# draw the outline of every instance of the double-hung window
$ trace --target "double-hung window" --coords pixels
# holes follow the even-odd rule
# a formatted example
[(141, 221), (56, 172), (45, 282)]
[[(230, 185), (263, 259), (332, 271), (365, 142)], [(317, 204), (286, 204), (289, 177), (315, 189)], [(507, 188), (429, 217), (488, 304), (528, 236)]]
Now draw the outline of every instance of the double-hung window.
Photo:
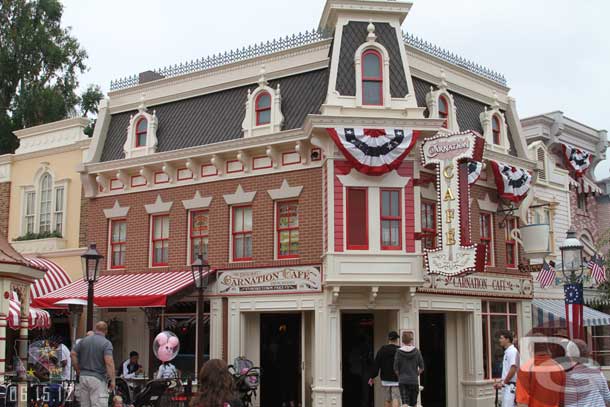
[(485, 245), (486, 249), (486, 266), (493, 266), (493, 215), (490, 213), (480, 213), (480, 241)]
[(256, 126), (262, 125), (269, 124), (271, 120), (271, 95), (267, 92), (262, 92), (257, 96), (255, 104), (256, 118)]
[(27, 191), (25, 194), (25, 209), (24, 213), (25, 219), (25, 226), (24, 230), (25, 234), (35, 233), (35, 205), (36, 205), (35, 201), (36, 195), (35, 191)]
[(55, 190), (54, 218), (54, 231), (63, 234), (64, 205), (64, 187), (56, 187)]
[(517, 264), (517, 247), (516, 242), (513, 238), (511, 234), (512, 230), (518, 228), (517, 222), (517, 218), (506, 218), (505, 233), (506, 257), (506, 268), (515, 268)]
[(346, 193), (346, 220), (347, 242), (347, 249), (356, 250), (368, 250), (369, 246), (368, 239), (368, 221), (367, 188), (353, 188), (349, 187)]
[(443, 125), (444, 129), (448, 127), (448, 123), (447, 123), (449, 115), (449, 104), (446, 97), (441, 95), (438, 100), (438, 112), (439, 118), (444, 119)]
[(205, 260), (208, 256), (209, 219), (209, 212), (206, 210), (202, 210), (198, 211), (190, 211), (190, 259), (191, 263), (196, 259), (198, 255), (202, 255)]
[(436, 203), (426, 201), (421, 203), (422, 235), (422, 247), (425, 249), (436, 249), (436, 239), (437, 235), (436, 228)]
[(516, 338), (518, 333), (517, 317), (517, 304), (513, 302), (508, 302), (482, 301), (482, 308), (481, 313), (482, 318), (484, 379), (500, 378), (502, 373), (502, 364), (504, 351), (499, 344), (499, 335), (502, 330), (511, 330)]
[(233, 261), (243, 261), (252, 260), (252, 208), (251, 206), (238, 206), (232, 208), (232, 239)]
[(382, 56), (377, 50), (369, 49), (362, 54), (362, 105), (383, 105), (383, 83)]
[(148, 123), (147, 119), (143, 118), (141, 118), (137, 123), (136, 127), (135, 140), (135, 147), (142, 147), (147, 145), (147, 137)]
[(169, 220), (169, 215), (152, 215), (152, 222), (151, 241), (152, 255), (151, 264), (153, 267), (164, 266), (168, 266), (169, 250), (169, 229), (170, 225)]
[(41, 195), (40, 203), (39, 226), (39, 233), (51, 232), (52, 202), (53, 197), (52, 194), (52, 180), (51, 176), (47, 173), (41, 178), (40, 185), (40, 197)]
[(111, 260), (110, 267), (112, 269), (124, 268), (125, 266), (127, 241), (126, 237), (127, 231), (127, 221), (124, 219), (114, 219), (110, 221), (110, 256)]
[(291, 201), (287, 202), (277, 202), (277, 236), (278, 240), (277, 244), (278, 250), (278, 258), (295, 258), (299, 256), (299, 228), (298, 205), (298, 201)]
[(402, 225), (400, 190), (381, 189), (381, 217), (380, 221), (381, 225), (381, 250), (401, 250), (401, 223)]

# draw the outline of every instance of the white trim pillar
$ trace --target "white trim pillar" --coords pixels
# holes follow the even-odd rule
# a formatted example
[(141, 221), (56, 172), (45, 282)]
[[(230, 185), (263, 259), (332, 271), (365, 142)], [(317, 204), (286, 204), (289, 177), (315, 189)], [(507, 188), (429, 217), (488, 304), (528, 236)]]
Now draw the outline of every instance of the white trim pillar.
[[(324, 301), (318, 301), (316, 305), (314, 325), (315, 329), (315, 342), (314, 379), (312, 391), (313, 406), (318, 407), (324, 407), (328, 406), (341, 407), (342, 403), (342, 384), (341, 361), (341, 320), (340, 311), (337, 306)], [(330, 298), (331, 292), (325, 292), (325, 298)]]
[(223, 315), (222, 298), (210, 298), (210, 359), (222, 359), (223, 351)]

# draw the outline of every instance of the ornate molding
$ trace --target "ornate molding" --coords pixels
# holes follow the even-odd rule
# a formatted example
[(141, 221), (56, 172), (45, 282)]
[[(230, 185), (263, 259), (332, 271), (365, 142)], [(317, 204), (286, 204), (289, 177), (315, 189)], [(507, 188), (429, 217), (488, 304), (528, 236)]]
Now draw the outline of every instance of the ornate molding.
[(294, 187), (289, 186), (288, 182), (284, 179), (280, 187), (281, 188), (269, 190), (267, 191), (272, 200), (280, 200), (285, 199), (298, 198), (302, 191), (303, 186), (292, 186)]
[(27, 254), (53, 252), (64, 249), (66, 246), (66, 240), (62, 238), (48, 238), (46, 239), (41, 239), (21, 241), (12, 241), (11, 244), (16, 251), (23, 254)]
[(166, 213), (170, 211), (171, 208), (173, 203), (172, 201), (168, 202), (163, 202), (163, 201), (160, 195), (157, 195), (157, 196), (156, 200), (154, 204), (147, 204), (146, 203), (145, 208), (148, 214)]
[(115, 200), (114, 206), (112, 208), (103, 210), (105, 217), (108, 219), (118, 218), (122, 218), (126, 217), (130, 208), (129, 206), (121, 207), (119, 201)]
[(199, 191), (196, 191), (193, 198), (188, 200), (183, 200), (182, 202), (185, 209), (188, 210), (208, 208), (210, 205), (213, 197), (202, 197)]
[(241, 185), (238, 185), (235, 193), (223, 195), (225, 201), (227, 205), (234, 205), (250, 203), (252, 202), (256, 194), (256, 191), (248, 192), (244, 191)]
[(480, 210), (493, 213), (496, 213), (498, 208), (498, 203), (493, 202), (490, 198), (488, 193), (487, 195), (487, 192), (483, 198), (484, 199), (477, 199), (477, 202)]

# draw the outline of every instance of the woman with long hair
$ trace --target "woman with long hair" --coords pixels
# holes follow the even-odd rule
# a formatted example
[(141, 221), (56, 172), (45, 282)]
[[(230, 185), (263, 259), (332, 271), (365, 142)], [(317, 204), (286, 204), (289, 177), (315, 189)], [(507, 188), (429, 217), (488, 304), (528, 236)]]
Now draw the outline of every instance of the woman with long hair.
[(191, 407), (241, 407), (242, 403), (236, 400), (235, 396), (233, 379), (228, 370), (228, 366), (223, 360), (217, 359), (211, 359), (205, 363), (199, 373), (198, 388), (198, 394), (191, 400)]

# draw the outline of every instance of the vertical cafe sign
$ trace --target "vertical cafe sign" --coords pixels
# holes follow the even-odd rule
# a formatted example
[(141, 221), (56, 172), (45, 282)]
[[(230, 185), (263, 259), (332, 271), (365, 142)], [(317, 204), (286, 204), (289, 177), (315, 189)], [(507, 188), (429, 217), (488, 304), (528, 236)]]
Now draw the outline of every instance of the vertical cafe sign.
[(437, 172), (437, 192), (438, 200), (437, 221), (439, 238), (436, 248), (425, 250), (425, 263), (429, 274), (439, 274), (447, 276), (455, 276), (473, 272), (480, 272), (484, 271), (485, 255), (485, 246), (481, 244), (475, 245), (470, 241), (470, 223), (468, 169), (468, 162), (473, 161), (481, 162), (482, 158), (484, 145), (484, 139), (472, 130), (459, 133), (441, 134), (425, 139), (422, 144), (422, 161), (424, 166), (436, 166)]

